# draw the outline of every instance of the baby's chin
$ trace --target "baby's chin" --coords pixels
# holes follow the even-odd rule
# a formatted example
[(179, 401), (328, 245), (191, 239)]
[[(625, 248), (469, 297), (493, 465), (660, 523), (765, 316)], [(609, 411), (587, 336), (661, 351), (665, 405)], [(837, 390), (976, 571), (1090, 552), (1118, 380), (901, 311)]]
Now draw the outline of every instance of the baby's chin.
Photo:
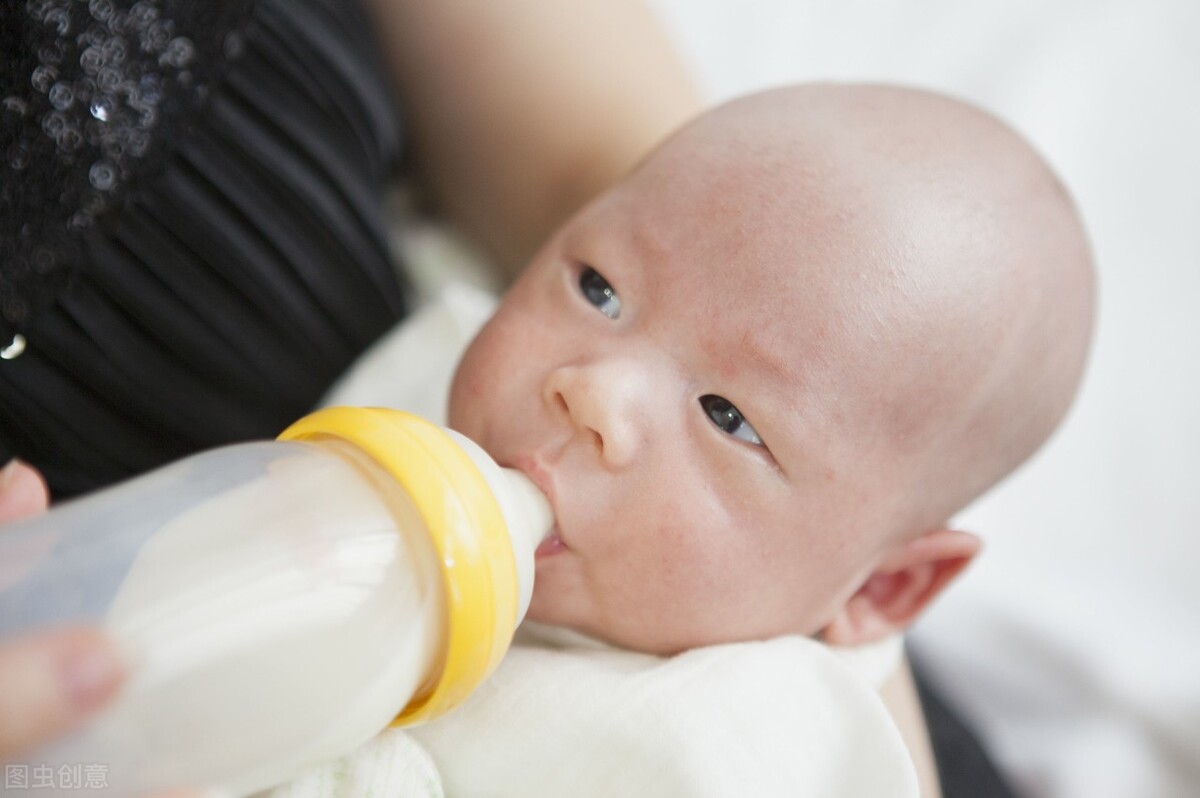
[(641, 635), (632, 630), (612, 627), (599, 622), (576, 619), (572, 621), (564, 618), (559, 608), (538, 607), (536, 592), (521, 628), (523, 633), (520, 640), (537, 642), (558, 647), (616, 648), (658, 656), (671, 656), (694, 646), (675, 646), (664, 645), (664, 641)]
[(590, 640), (592, 644), (618, 648), (660, 656), (668, 656), (714, 643), (735, 642), (712, 629), (686, 629), (664, 617), (635, 617), (639, 613), (606, 607), (603, 602), (595, 602), (588, 593), (586, 581), (578, 571), (579, 561), (576, 554), (568, 548), (560, 553), (539, 558), (536, 562), (534, 590), (524, 625), (532, 624), (531, 629), (556, 629), (554, 645), (560, 639)]
[(554, 574), (542, 573), (545, 569), (544, 560), (538, 560), (534, 591), (526, 617), (521, 627), (524, 633), (533, 635), (537, 641), (556, 646), (569, 647), (584, 645), (591, 647), (626, 647), (613, 640), (589, 618), (585, 608), (567, 598), (575, 591), (563, 591)]
[(669, 657), (691, 650), (710, 646), (764, 640), (784, 635), (803, 634), (814, 637), (818, 632), (804, 633), (794, 629), (780, 629), (774, 633), (749, 634), (728, 629), (704, 628), (684, 628), (678, 625), (673, 626), (665, 619), (649, 620), (646, 624), (608, 623), (598, 615), (580, 612), (566, 613), (561, 602), (557, 602), (549, 590), (543, 590), (540, 597), (535, 584), (535, 592), (521, 629), (532, 633), (534, 641), (560, 647), (584, 645), (591, 647), (615, 648), (662, 657)]
[(569, 627), (547, 623), (527, 617), (518, 630), (515, 641), (520, 644), (531, 644), (561, 648), (612, 649), (612, 645), (605, 641), (585, 634)]

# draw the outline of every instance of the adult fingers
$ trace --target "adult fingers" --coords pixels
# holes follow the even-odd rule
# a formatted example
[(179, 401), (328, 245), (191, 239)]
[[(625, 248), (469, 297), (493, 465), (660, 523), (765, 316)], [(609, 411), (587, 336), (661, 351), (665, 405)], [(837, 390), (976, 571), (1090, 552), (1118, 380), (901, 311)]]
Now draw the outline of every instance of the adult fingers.
[(116, 693), (125, 675), (125, 666), (111, 641), (98, 630), (85, 627), (69, 627), (27, 635), (0, 644), (0, 760), (8, 760), (70, 731)]
[(34, 515), (45, 510), (48, 504), (48, 492), (46, 484), (40, 473), (30, 465), (14, 458), (7, 463), (0, 471), (0, 522), (11, 521)]

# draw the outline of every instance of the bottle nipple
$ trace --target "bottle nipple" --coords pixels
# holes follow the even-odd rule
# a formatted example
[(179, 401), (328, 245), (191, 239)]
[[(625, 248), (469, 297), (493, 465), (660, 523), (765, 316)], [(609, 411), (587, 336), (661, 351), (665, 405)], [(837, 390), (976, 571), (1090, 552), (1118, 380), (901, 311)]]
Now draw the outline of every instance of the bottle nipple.
[(509, 535), (518, 576), (518, 607), (516, 625), (520, 624), (528, 608), (532, 594), (534, 574), (534, 554), (539, 544), (548, 536), (554, 525), (554, 520), (549, 502), (538, 487), (519, 470), (501, 467), (480, 447), (468, 438), (448, 428), (448, 433), (461, 447), (479, 469), (498, 503)]

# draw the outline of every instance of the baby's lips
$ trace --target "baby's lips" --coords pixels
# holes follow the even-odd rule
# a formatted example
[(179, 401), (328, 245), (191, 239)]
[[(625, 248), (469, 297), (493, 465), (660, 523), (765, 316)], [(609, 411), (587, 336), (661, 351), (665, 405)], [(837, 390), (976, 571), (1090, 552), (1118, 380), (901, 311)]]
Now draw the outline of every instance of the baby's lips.
[(534, 483), (546, 497), (556, 521), (550, 533), (535, 550), (535, 559), (539, 559), (570, 549), (561, 536), (553, 475), (549, 469), (544, 466), (540, 457), (536, 454), (519, 454), (512, 457), (505, 465), (519, 470)]
[(566, 550), (568, 548), (558, 535), (558, 529), (556, 525), (549, 534), (539, 545), (535, 552), (535, 560), (550, 556)]

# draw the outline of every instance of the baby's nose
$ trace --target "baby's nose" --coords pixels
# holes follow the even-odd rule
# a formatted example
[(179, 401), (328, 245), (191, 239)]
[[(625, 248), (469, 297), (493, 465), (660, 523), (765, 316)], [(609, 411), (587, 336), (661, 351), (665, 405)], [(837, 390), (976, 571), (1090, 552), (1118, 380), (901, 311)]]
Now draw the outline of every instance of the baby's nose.
[(643, 441), (650, 418), (650, 409), (647, 405), (649, 392), (653, 390), (644, 374), (632, 364), (618, 360), (603, 360), (560, 367), (551, 372), (545, 384), (544, 398), (553, 410), (561, 410), (580, 434), (590, 437), (598, 449), (605, 463), (612, 467), (621, 467), (631, 463)]

